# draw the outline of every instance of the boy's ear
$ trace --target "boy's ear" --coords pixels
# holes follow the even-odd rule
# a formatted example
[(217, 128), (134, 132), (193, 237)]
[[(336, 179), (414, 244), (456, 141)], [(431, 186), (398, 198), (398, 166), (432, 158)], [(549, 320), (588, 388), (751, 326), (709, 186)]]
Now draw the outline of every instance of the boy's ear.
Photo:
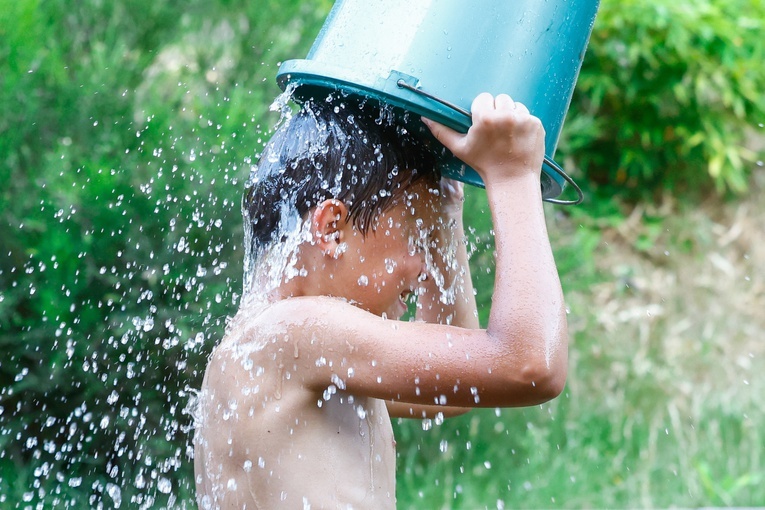
[(313, 244), (317, 246), (326, 254), (336, 258), (343, 253), (339, 248), (341, 243), (343, 242), (344, 228), (347, 221), (348, 211), (347, 206), (341, 201), (334, 199), (328, 199), (317, 205), (312, 214), (311, 223), (311, 233), (313, 240)]

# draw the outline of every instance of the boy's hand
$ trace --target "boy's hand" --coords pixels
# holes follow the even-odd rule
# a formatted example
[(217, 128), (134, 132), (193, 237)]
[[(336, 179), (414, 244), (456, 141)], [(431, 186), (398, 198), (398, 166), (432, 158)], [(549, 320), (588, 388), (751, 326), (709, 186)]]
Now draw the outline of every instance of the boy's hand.
[(441, 206), (443, 214), (448, 217), (461, 218), (464, 200), (464, 183), (453, 179), (443, 177), (440, 182)]
[(440, 191), (439, 218), (436, 222), (434, 231), (428, 241), (428, 277), (422, 281), (418, 302), (416, 318), (424, 322), (448, 324), (468, 329), (476, 329), (480, 326), (477, 318), (475, 297), (470, 272), (463, 222), (464, 186), (461, 182), (443, 177), (440, 182)]
[(545, 132), (540, 120), (530, 114), (528, 110), (523, 104), (515, 102), (505, 93), (495, 97), (485, 92), (476, 97), (471, 106), (473, 124), (466, 134), (462, 134), (432, 120), (423, 119), (435, 137), (457, 157), (476, 170), (485, 182), (509, 179), (522, 175), (533, 174), (540, 175), (544, 154), (544, 144)]

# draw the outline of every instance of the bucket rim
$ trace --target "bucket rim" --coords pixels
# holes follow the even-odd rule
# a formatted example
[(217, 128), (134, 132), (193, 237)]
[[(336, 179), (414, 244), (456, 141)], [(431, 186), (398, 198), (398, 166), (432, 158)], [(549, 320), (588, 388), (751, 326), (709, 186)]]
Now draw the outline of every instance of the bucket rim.
[[(276, 76), (277, 83), (282, 90), (286, 90), (288, 86), (295, 86), (294, 97), (299, 101), (315, 96), (318, 91), (337, 91), (350, 96), (382, 102), (404, 111), (429, 118), (463, 133), (467, 131), (471, 124), (470, 119), (463, 114), (436, 101), (424, 101), (423, 96), (399, 86), (397, 81), (404, 79), (412, 86), (417, 87), (419, 79), (394, 70), (386, 78), (379, 77), (374, 84), (369, 84), (350, 69), (308, 59), (294, 59), (285, 61), (281, 64)], [(578, 187), (549, 156), (545, 155), (541, 176), (542, 199), (549, 202), (565, 205), (572, 205), (582, 202), (581, 191)], [(486, 187), (477, 172), (453, 155), (442, 162), (442, 173), (446, 176), (482, 188)], [(580, 198), (574, 201), (555, 200), (562, 192), (567, 182), (573, 185)]]

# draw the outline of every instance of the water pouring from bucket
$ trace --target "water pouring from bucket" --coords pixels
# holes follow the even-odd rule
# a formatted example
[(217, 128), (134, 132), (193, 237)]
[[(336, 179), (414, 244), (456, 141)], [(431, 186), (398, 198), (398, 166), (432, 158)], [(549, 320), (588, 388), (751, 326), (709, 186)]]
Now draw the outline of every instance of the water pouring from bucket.
[[(470, 102), (480, 93), (507, 94), (528, 107), (531, 113), (541, 120), (546, 132), (545, 156), (541, 182), (543, 200), (561, 204), (577, 204), (583, 199), (579, 188), (553, 159), (565, 115), (568, 109), (599, 4), (599, 0), (550, 0), (486, 1), (477, 9), (460, 0), (419, 1), (391, 0), (337, 0), (305, 60), (284, 61), (277, 75), (279, 86), (295, 85), (297, 99), (336, 91), (388, 104), (402, 112), (411, 112), (406, 122), (414, 124), (421, 115), (465, 133), (471, 125)], [(445, 151), (440, 159), (443, 174), (479, 187), (484, 183), (475, 171)], [(572, 201), (557, 199), (568, 182), (579, 195)]]

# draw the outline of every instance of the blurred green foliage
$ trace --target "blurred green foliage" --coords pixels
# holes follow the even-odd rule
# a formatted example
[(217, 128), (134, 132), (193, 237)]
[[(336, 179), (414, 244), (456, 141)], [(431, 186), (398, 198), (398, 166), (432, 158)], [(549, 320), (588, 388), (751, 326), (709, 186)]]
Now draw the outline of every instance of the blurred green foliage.
[(765, 120), (765, 48), (765, 2), (757, 0), (627, 0), (618, 2), (606, 0), (602, 2), (561, 140), (561, 150), (581, 172), (583, 184), (590, 191), (600, 191), (602, 196), (618, 194), (635, 200), (668, 191), (673, 193), (744, 192), (757, 159), (764, 159), (747, 142), (751, 136), (765, 136), (762, 126)]
[[(0, 506), (177, 507), (194, 505), (188, 437), (190, 418), (183, 410), (190, 393), (199, 386), (206, 358), (235, 308), (241, 281), (241, 230), (239, 200), (242, 183), (277, 117), (267, 108), (279, 91), (274, 82), (278, 61), (304, 56), (332, 3), (328, 0), (81, 0), (0, 0), (0, 351)], [(763, 2), (755, 0), (604, 2), (559, 149), (590, 191), (626, 190), (635, 198), (645, 191), (696, 189), (744, 190), (753, 154), (742, 145), (747, 129), (763, 119)], [(474, 273), (485, 320), (493, 282), (492, 241), (485, 198), (478, 192), (468, 194), (468, 222), (472, 227)], [(419, 482), (433, 475), (412, 456), (439, 443), (415, 433), (420, 423), (400, 426), (402, 503), (416, 504)], [(563, 278), (583, 287), (593, 280), (592, 247), (598, 242), (597, 221), (590, 224), (557, 254)], [(470, 418), (453, 426), (475, 442), (474, 456), (487, 446), (499, 421)], [(599, 201), (577, 215), (597, 214), (618, 221), (619, 209)], [(515, 424), (517, 434), (536, 431), (527, 444), (545, 440), (544, 417), (539, 428)], [(744, 479), (716, 482), (707, 475), (710, 484), (724, 483), (733, 496)], [(487, 467), (473, 469), (477, 480), (490, 476)]]
[(0, 6), (0, 252), (0, 425), (0, 505), (88, 506), (168, 507), (193, 501), (187, 435), (190, 418), (182, 413), (190, 388), (198, 387), (206, 357), (236, 304), (241, 280), (241, 226), (239, 200), (241, 184), (275, 117), (269, 117), (268, 106), (279, 91), (272, 79), (279, 59), (305, 50), (329, 5), (282, 1), (228, 2), (130, 0), (126, 1), (1, 1)]

